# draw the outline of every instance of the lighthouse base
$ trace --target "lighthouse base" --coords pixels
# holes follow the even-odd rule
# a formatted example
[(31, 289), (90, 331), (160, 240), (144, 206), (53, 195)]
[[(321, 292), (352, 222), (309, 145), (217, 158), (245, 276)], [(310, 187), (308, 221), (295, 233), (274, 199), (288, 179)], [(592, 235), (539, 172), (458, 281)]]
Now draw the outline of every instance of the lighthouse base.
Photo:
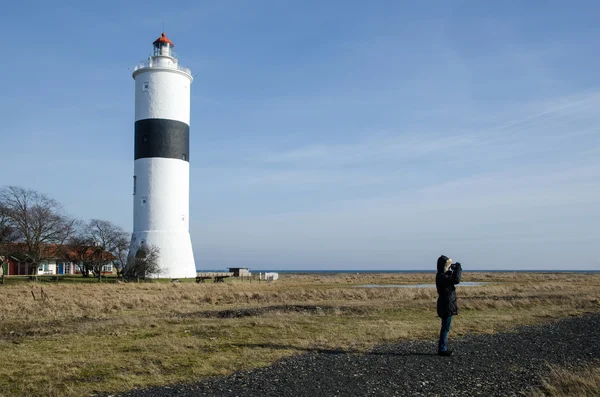
[(153, 247), (157, 247), (159, 251), (158, 256), (158, 264), (160, 269), (160, 273), (151, 275), (151, 277), (158, 278), (196, 278), (196, 270), (190, 235), (189, 232), (140, 231), (142, 232), (134, 232), (132, 236), (129, 255), (132, 260), (139, 248), (143, 246), (147, 248)]

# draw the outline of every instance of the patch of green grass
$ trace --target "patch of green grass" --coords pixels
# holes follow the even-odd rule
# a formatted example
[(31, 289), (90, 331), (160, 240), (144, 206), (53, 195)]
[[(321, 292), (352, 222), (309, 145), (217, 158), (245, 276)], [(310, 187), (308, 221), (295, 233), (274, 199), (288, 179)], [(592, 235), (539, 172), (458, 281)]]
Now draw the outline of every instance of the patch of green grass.
[[(63, 284), (95, 284), (99, 283), (98, 279), (92, 276), (88, 277), (84, 277), (81, 275), (60, 275), (56, 276), (44, 275), (40, 275), (35, 280), (28, 276), (6, 276), (3, 283), (8, 286), (35, 284), (48, 285)], [(107, 275), (102, 277), (100, 282), (116, 283), (116, 275)], [(0, 288), (2, 288), (1, 284)]]
[[(73, 274), (75, 275), (60, 275), (56, 276), (48, 275), (39, 275), (35, 280), (28, 276), (6, 276), (4, 279), (4, 285), (8, 286), (34, 284), (79, 284), (115, 283), (117, 282), (117, 276), (114, 274), (103, 275), (100, 280), (92, 275), (85, 277), (81, 275)], [(159, 278), (155, 279), (140, 280), (139, 284), (147, 283), (168, 284), (172, 283), (172, 279), (168, 278)], [(182, 278), (177, 282), (185, 284), (196, 283), (195, 278)], [(138, 283), (135, 281), (128, 281), (131, 283)], [(213, 284), (210, 280), (206, 282)], [(3, 286), (0, 283), (0, 288)], [(234, 281), (229, 280), (230, 283)]]

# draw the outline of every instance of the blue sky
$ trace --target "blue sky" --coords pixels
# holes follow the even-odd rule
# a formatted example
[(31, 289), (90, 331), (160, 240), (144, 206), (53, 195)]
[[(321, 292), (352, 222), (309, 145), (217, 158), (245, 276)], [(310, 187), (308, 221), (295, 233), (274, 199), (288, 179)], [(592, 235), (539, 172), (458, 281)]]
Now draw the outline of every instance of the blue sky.
[(39, 190), (61, 201), (70, 214), (78, 217), (106, 219), (132, 229), (132, 200), (134, 89), (131, 68), (150, 54), (152, 44), (164, 28), (182, 63), (193, 71), (191, 122), (191, 233), (198, 269), (218, 269), (239, 264), (262, 269), (432, 269), (441, 252), (461, 261), (467, 269), (600, 269), (600, 106), (599, 5), (595, 2), (518, 2), (442, 1), (419, 2), (379, 1), (235, 1), (163, 2), (8, 2), (0, 15), (4, 44), (0, 142), (3, 159), (0, 185), (15, 184)]

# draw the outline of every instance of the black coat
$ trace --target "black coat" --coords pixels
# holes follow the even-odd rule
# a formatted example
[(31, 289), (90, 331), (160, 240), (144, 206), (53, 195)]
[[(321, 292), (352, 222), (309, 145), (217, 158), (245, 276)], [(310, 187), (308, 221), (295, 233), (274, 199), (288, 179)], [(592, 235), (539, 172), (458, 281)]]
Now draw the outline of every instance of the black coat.
[(455, 285), (460, 283), (462, 272), (463, 271), (459, 263), (454, 271), (449, 270), (449, 271), (443, 274), (443, 269), (436, 274), (436, 286), (438, 294), (437, 307), (437, 313), (439, 317), (444, 318), (458, 314), (456, 291)]

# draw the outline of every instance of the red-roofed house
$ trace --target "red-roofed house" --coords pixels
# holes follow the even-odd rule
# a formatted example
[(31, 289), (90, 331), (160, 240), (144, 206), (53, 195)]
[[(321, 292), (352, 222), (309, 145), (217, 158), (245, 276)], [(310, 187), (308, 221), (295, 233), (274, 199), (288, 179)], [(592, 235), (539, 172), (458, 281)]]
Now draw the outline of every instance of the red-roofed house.
[[(37, 275), (44, 275), (81, 274), (78, 264), (82, 262), (77, 260), (77, 256), (73, 250), (67, 247), (59, 247), (52, 245), (44, 248), (47, 249), (43, 256), (49, 259), (42, 260), (38, 265)], [(34, 262), (27, 255), (25, 245), (17, 243), (9, 245), (6, 250), (9, 254), (5, 255), (2, 263), (5, 276), (18, 275), (29, 275), (30, 264)], [(112, 261), (117, 258), (105, 251), (101, 255), (103, 260), (110, 261), (103, 268), (102, 274), (113, 274), (113, 268)], [(88, 253), (91, 254), (94, 248), (90, 247)]]

